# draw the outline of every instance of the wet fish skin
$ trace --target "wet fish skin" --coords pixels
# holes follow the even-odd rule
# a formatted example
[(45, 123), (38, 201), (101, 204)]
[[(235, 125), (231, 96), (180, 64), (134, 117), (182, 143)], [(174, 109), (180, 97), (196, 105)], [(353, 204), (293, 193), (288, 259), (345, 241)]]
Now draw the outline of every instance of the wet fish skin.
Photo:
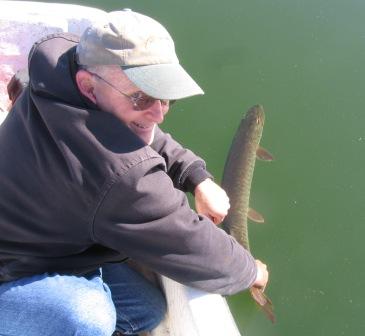
[[(247, 219), (250, 211), (249, 204), (251, 186), (256, 159), (258, 151), (261, 159), (269, 161), (273, 159), (272, 155), (259, 147), (259, 145), (262, 135), (265, 119), (264, 108), (260, 105), (255, 105), (248, 110), (245, 116), (242, 120), (235, 135), (225, 164), (222, 182), (222, 187), (227, 193), (230, 199), (230, 209), (222, 225), (224, 230), (235, 238), (245, 249), (250, 250), (248, 234)], [(271, 300), (265, 294), (262, 288), (252, 287), (250, 291), (252, 297), (270, 320), (274, 323), (275, 317)]]

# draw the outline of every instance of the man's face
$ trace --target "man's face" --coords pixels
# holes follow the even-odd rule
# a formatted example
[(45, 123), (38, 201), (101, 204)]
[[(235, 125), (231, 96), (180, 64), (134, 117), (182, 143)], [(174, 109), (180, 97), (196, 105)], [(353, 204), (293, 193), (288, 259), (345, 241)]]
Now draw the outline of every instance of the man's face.
[(93, 76), (94, 84), (94, 95), (96, 100), (96, 104), (103, 110), (112, 113), (123, 122), (137, 135), (147, 144), (151, 144), (154, 137), (154, 132), (156, 125), (162, 123), (167, 112), (169, 106), (164, 104), (159, 100), (152, 100), (147, 108), (139, 110), (128, 96), (132, 96), (141, 91), (128, 79), (128, 77), (119, 69), (115, 71)]

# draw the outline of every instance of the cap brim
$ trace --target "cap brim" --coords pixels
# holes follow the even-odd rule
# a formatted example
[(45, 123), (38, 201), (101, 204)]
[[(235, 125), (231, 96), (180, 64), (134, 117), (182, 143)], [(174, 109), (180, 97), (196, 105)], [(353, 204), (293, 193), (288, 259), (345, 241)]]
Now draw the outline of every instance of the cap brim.
[(123, 68), (123, 70), (129, 79), (139, 88), (148, 95), (155, 98), (173, 100), (180, 99), (196, 95), (201, 95), (205, 93), (203, 91), (198, 85), (182, 67), (177, 63), (175, 64), (160, 64)]

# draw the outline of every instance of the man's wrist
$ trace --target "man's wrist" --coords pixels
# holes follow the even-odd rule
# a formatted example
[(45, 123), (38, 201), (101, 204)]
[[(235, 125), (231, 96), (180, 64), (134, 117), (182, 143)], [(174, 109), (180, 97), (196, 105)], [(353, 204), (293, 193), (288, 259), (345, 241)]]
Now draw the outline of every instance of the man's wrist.
[(184, 189), (194, 194), (195, 192), (196, 187), (202, 182), (209, 178), (213, 180), (213, 176), (201, 165), (199, 165), (191, 168), (184, 181), (183, 180)]

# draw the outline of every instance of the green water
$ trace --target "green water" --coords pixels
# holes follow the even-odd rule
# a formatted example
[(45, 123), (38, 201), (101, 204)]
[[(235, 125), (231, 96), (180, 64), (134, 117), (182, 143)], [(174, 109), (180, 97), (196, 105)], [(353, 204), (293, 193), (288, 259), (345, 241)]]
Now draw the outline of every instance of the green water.
[(276, 160), (271, 163), (257, 162), (251, 198), (251, 205), (265, 215), (267, 225), (250, 224), (251, 245), (255, 256), (268, 263), (271, 279), (267, 292), (274, 303), (278, 322), (274, 326), (241, 294), (230, 299), (230, 304), (240, 329), (250, 336), (287, 336), (292, 335), (359, 336), (365, 333), (364, 309), (365, 295), (362, 286), (365, 282), (363, 237), (365, 233), (365, 181), (364, 177), (365, 155), (365, 96), (363, 92), (365, 85), (365, 2), (358, 0), (258, 0), (252, 1), (232, 0), (224, 2), (213, 0), (158, 1), (136, 0), (132, 1), (79, 1), (80, 4), (111, 10), (126, 7), (145, 13), (161, 21), (175, 38), (177, 50), (183, 65), (204, 88), (206, 95), (177, 103), (168, 117), (164, 128), (175, 135), (178, 140), (205, 158), (211, 171), (219, 181), (232, 137), (243, 113), (253, 104), (262, 103), (266, 111), (266, 122), (262, 144), (274, 154)]

